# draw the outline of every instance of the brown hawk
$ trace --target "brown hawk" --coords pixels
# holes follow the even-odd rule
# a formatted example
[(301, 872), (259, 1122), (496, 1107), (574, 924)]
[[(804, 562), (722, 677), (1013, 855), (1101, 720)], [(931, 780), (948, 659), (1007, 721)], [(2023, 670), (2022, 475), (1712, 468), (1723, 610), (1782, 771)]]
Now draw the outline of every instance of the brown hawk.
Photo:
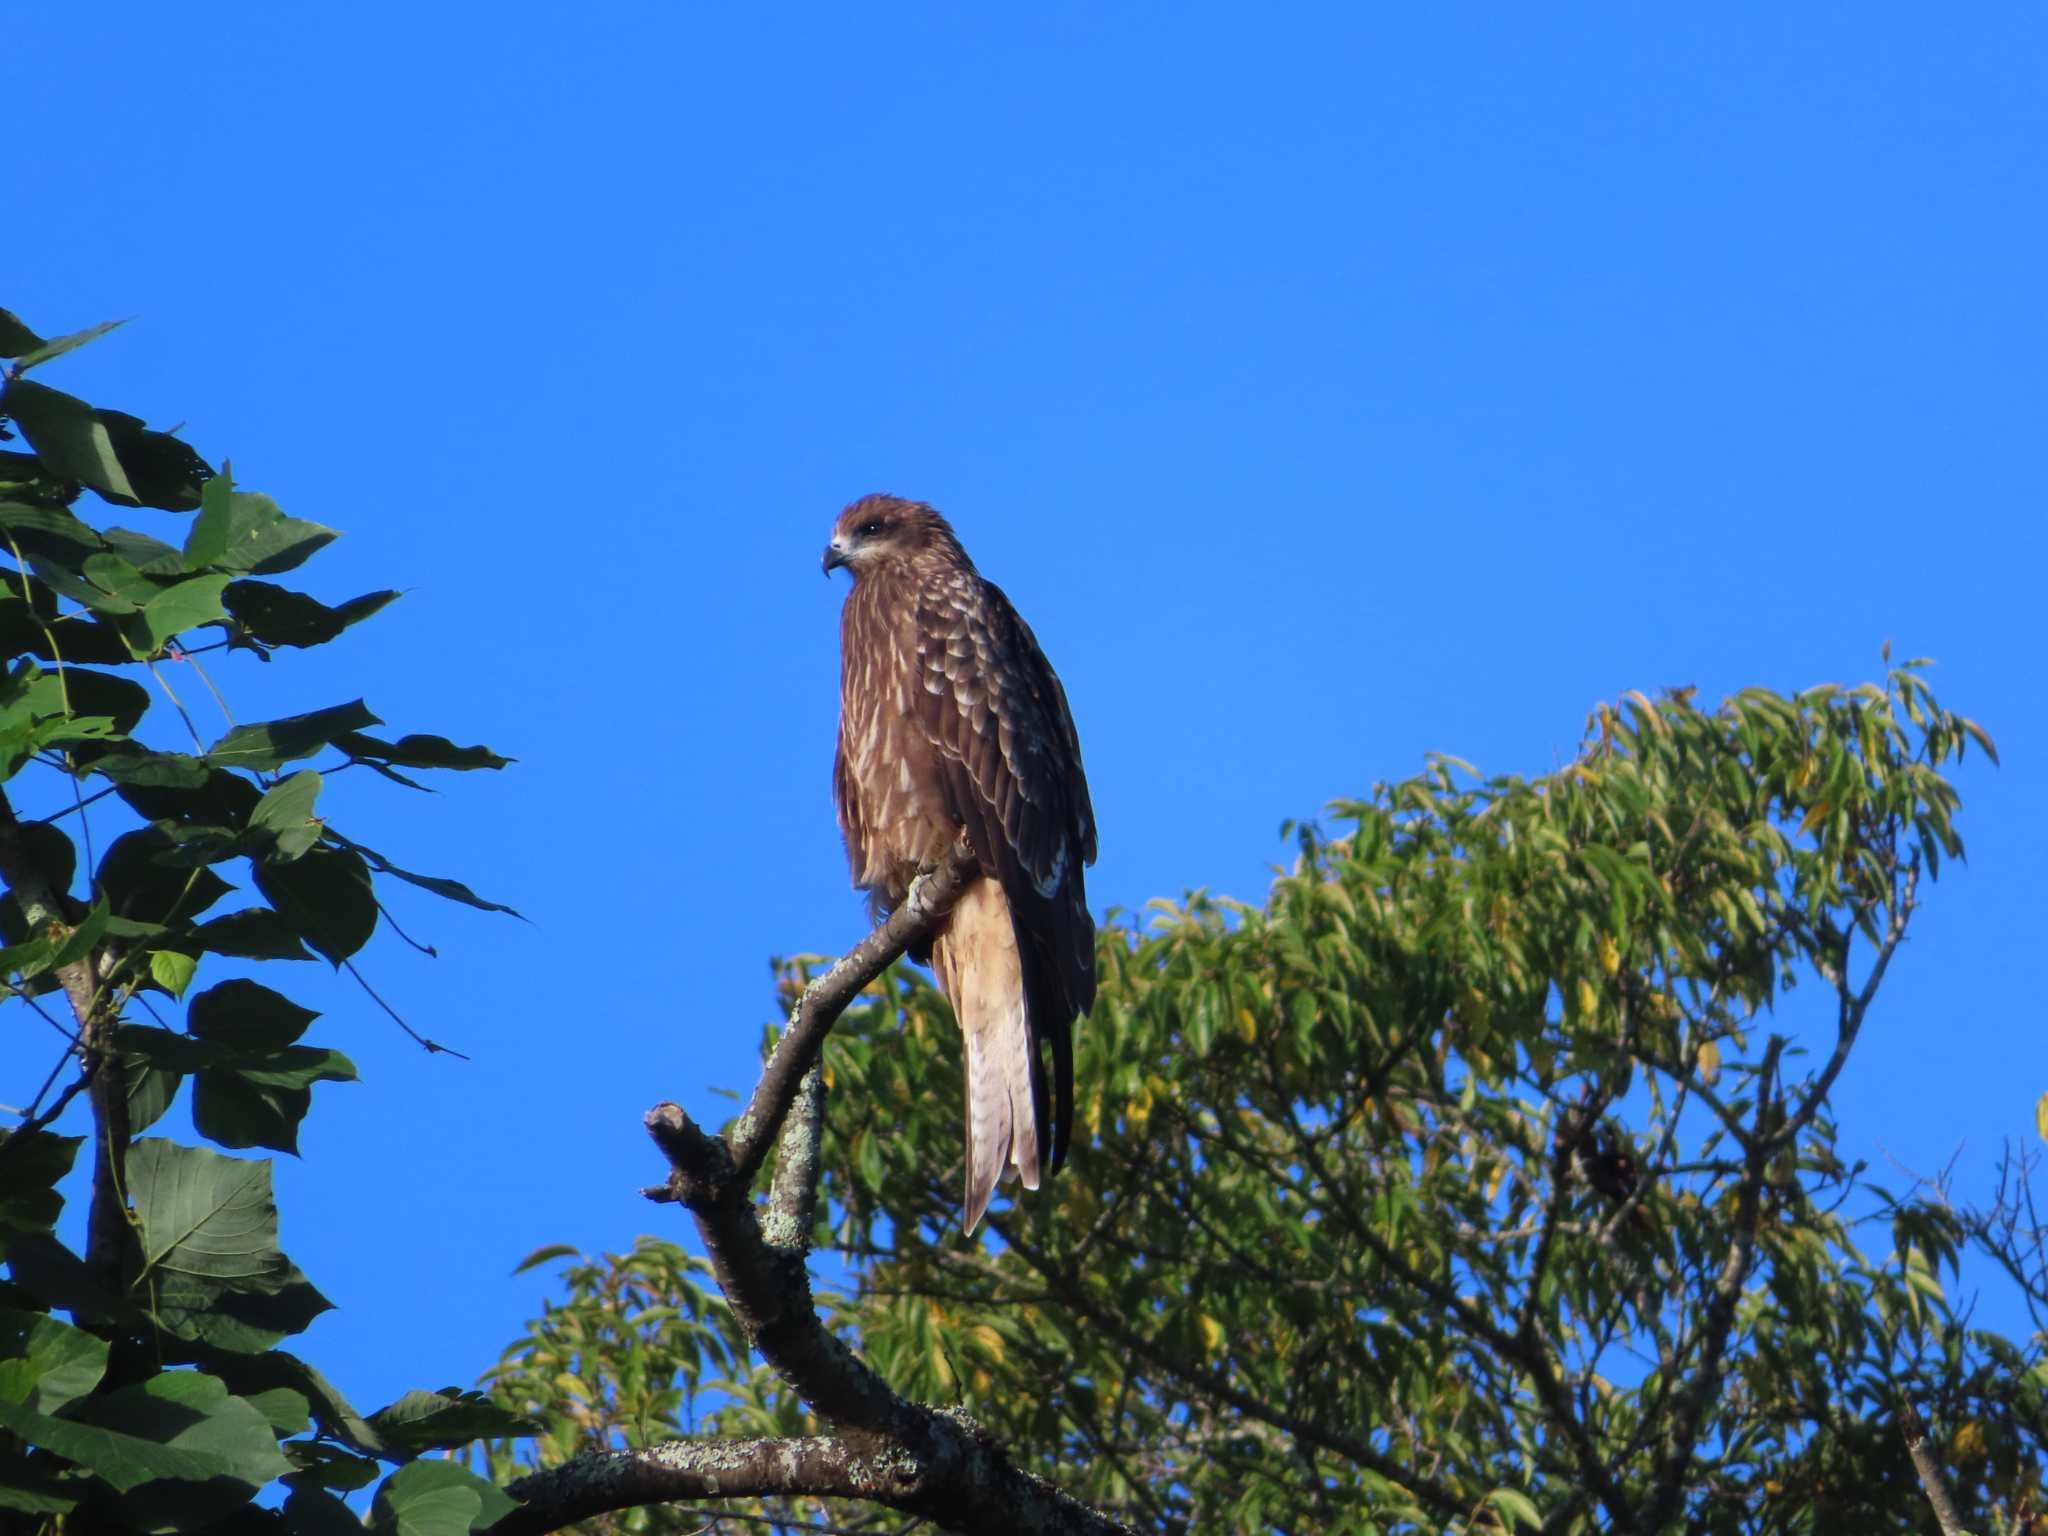
[[(999, 588), (981, 577), (943, 516), (925, 504), (875, 494), (853, 502), (838, 518), (822, 562), (827, 573), (844, 566), (854, 578), (842, 616), (842, 707), (834, 775), (835, 800), (855, 882), (882, 911), (903, 901), (916, 874), (941, 862), (963, 831), (980, 868), (919, 960), (931, 964), (962, 1028), (966, 1074), (965, 1229), (974, 1231), (999, 1180), (1011, 1168), (1027, 1190), (1063, 1164), (1073, 1130), (1072, 1024), (1095, 1000), (1094, 927), (1086, 905), (1083, 868), (1096, 857), (1096, 834), (1077, 738), (1063, 689), (1031, 633)], [(1049, 1103), (1040, 1042), (1052, 1048), (1052, 1091)]]

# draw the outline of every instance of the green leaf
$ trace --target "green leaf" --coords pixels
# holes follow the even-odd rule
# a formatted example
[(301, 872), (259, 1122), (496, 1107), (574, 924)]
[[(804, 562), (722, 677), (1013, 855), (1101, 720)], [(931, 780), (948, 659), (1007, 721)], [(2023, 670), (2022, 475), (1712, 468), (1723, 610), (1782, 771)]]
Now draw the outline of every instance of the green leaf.
[(70, 1172), (83, 1138), (56, 1135), (45, 1130), (16, 1130), (0, 1141), (0, 1165), (6, 1176), (0, 1183), (0, 1231), (34, 1233), (51, 1231), (62, 1209), (63, 1200), (54, 1187)]
[[(88, 343), (127, 323), (125, 319), (106, 321), (80, 331), (39, 343), (19, 355), (15, 365), (17, 372), (23, 372)], [(0, 356), (14, 355), (0, 351)]]
[(516, 1276), (538, 1266), (560, 1258), (581, 1258), (581, 1250), (570, 1244), (557, 1243), (544, 1246), (528, 1254), (511, 1273)]
[(233, 888), (208, 869), (181, 866), (171, 861), (180, 857), (180, 845), (161, 824), (130, 832), (117, 839), (102, 858), (94, 885), (116, 914), (130, 919), (172, 926), (204, 911)]
[(1487, 1495), (1488, 1500), (1514, 1524), (1539, 1529), (1544, 1522), (1540, 1512), (1527, 1495), (1516, 1489), (1504, 1487), (1495, 1489)]
[(318, 841), (324, 829), (322, 823), (313, 817), (313, 808), (324, 782), (320, 773), (303, 769), (281, 781), (263, 795), (249, 817), (249, 828), (270, 833), (275, 840), (273, 857), (286, 862), (300, 857)]
[(16, 358), (46, 346), (44, 339), (32, 331), (11, 311), (0, 309), (0, 358)]
[(277, 1435), (288, 1436), (305, 1432), (311, 1425), (310, 1407), (306, 1396), (290, 1387), (280, 1387), (250, 1395), (245, 1399), (261, 1412)]
[(258, 1487), (290, 1470), (264, 1417), (246, 1401), (230, 1396), (220, 1379), (191, 1371), (169, 1371), (109, 1394), (88, 1399), (74, 1415), (61, 1418), (0, 1404), (0, 1423), (29, 1442), (90, 1470), (124, 1498), (116, 1504), (122, 1519), (149, 1532), (188, 1530), (249, 1501)]
[(186, 1462), (179, 1471), (126, 1485), (114, 1511), (132, 1525), (150, 1532), (198, 1531), (249, 1501), (258, 1488), (291, 1470), (263, 1413), (245, 1399), (233, 1396), (218, 1378), (191, 1371), (170, 1371), (92, 1402), (79, 1415), (99, 1427), (139, 1442), (156, 1442)]
[(355, 851), (316, 848), (289, 864), (258, 863), (253, 867), (258, 890), (311, 947), (337, 965), (361, 949), (373, 932), (379, 914), (369, 871), (362, 858)]
[(141, 788), (195, 789), (205, 785), (211, 769), (198, 757), (185, 753), (156, 752), (130, 742), (116, 744), (81, 761), (81, 767), (120, 785)]
[[(302, 1485), (294, 1489), (283, 1505), (284, 1524), (288, 1536), (363, 1536), (364, 1525), (345, 1503), (323, 1488)], [(347, 1486), (366, 1486), (368, 1481), (374, 1481), (377, 1469), (374, 1463), (357, 1462), (369, 1469), (369, 1476), (364, 1483)]]
[(277, 1221), (268, 1161), (242, 1161), (152, 1138), (133, 1143), (126, 1164), (130, 1191), (141, 1223), (142, 1275), (162, 1326), (176, 1337), (235, 1352), (256, 1354), (302, 1328), (330, 1305), (276, 1246)]
[(146, 576), (176, 578), (185, 574), (183, 559), (177, 548), (149, 535), (117, 526), (104, 529), (102, 538), (112, 551), (119, 555)]
[(150, 642), (147, 649), (138, 649), (138, 657), (152, 655), (184, 631), (224, 617), (227, 612), (220, 598), (229, 578), (216, 575), (203, 575), (188, 578), (173, 586), (162, 589), (142, 607), (141, 622)]
[(117, 1297), (110, 1295), (84, 1261), (47, 1233), (14, 1232), (0, 1239), (12, 1283), (42, 1306), (70, 1311), (79, 1323), (95, 1325), (118, 1321), (124, 1326), (141, 1328), (143, 1322)]
[(0, 393), (0, 415), (11, 417), (43, 462), (62, 477), (82, 483), (110, 500), (129, 505), (141, 504), (118, 457), (109, 427), (85, 401), (25, 379), (16, 379)]
[(454, 1462), (442, 1460), (417, 1461), (393, 1473), (380, 1487), (372, 1505), (369, 1528), (381, 1536), (466, 1536), (474, 1529), (488, 1527), (518, 1506), (503, 1492)]
[(501, 769), (515, 760), (498, 754), (483, 746), (460, 747), (441, 735), (407, 734), (393, 744), (359, 732), (336, 737), (334, 744), (354, 759), (401, 767), (451, 769), (456, 770)]
[[(151, 1061), (141, 1056), (131, 1056), (124, 1061), (131, 1135), (152, 1126), (169, 1109), (184, 1081), (184, 1072)], [(157, 1029), (153, 1034), (169, 1034)]]
[(125, 734), (133, 729), (150, 707), (152, 700), (148, 689), (130, 679), (77, 666), (68, 666), (64, 673), (65, 693), (73, 713), (109, 717), (118, 732)]
[(236, 1048), (244, 1052), (274, 1052), (297, 1041), (319, 1014), (294, 1003), (273, 990), (251, 980), (238, 978), (224, 981), (195, 996), (188, 1008), (187, 1026), (193, 1038)]
[(457, 1448), (479, 1438), (500, 1438), (535, 1434), (539, 1428), (530, 1420), (498, 1404), (482, 1393), (449, 1388), (436, 1392), (414, 1390), (371, 1416), (371, 1424), (387, 1445), (414, 1451)]
[(152, 978), (175, 998), (181, 998), (194, 976), (198, 962), (196, 956), (169, 949), (160, 949), (151, 952), (149, 959)]
[(221, 550), (205, 563), (214, 569), (235, 574), (273, 574), (295, 567), (339, 536), (335, 530), (285, 516), (272, 499), (264, 495), (234, 491), (229, 493), (225, 536), (209, 533), (208, 548), (218, 536)]
[(271, 771), (290, 761), (312, 755), (345, 734), (379, 722), (360, 699), (347, 704), (262, 723), (235, 727), (217, 741), (207, 754), (209, 760), (222, 765), (258, 771)]
[(105, 1374), (108, 1356), (107, 1342), (48, 1315), (0, 1309), (0, 1402), (24, 1405), (36, 1413), (54, 1413), (96, 1388)]
[(207, 482), (202, 489), (199, 514), (188, 534), (182, 553), (185, 569), (199, 571), (215, 565), (225, 553), (234, 529), (234, 484), (230, 469), (224, 465), (221, 473)]
[[(389, 1452), (366, 1419), (356, 1412), (333, 1384), (312, 1365), (289, 1352), (274, 1349), (242, 1355), (203, 1354), (205, 1368), (223, 1377), (235, 1391), (245, 1396), (287, 1386), (306, 1398), (319, 1431), (370, 1457)], [(374, 1478), (361, 1482), (331, 1483), (327, 1486), (358, 1487)]]
[(147, 1137), (132, 1144), (126, 1162), (129, 1190), (140, 1220), (144, 1279), (188, 1281), (208, 1288), (272, 1289), (288, 1280), (289, 1262), (276, 1246), (277, 1214), (271, 1191), (270, 1162), (232, 1159), (198, 1148)]
[(85, 1488), (76, 1478), (63, 1475), (61, 1463), (14, 1454), (0, 1454), (0, 1509), (9, 1509), (31, 1514), (64, 1514), (75, 1508)]
[(236, 958), (310, 961), (313, 957), (289, 923), (277, 912), (267, 907), (251, 907), (210, 920), (193, 930), (192, 939), (205, 951)]
[(364, 594), (332, 608), (307, 595), (265, 582), (241, 579), (230, 584), (223, 596), (229, 612), (250, 636), (268, 646), (312, 647), (331, 641), (352, 625), (369, 618), (401, 595), (389, 590)]
[(194, 1083), (194, 1128), (216, 1144), (232, 1148), (262, 1147), (297, 1154), (297, 1127), (311, 1107), (311, 1084), (320, 1081), (353, 1081), (358, 1077), (352, 1061), (336, 1050), (293, 1046), (263, 1058), (201, 1072)]
[(511, 907), (482, 898), (463, 883), (449, 878), (419, 875), (395, 865), (374, 849), (343, 839), (352, 850), (364, 856), (378, 873), (388, 874), (448, 899), (483, 910), (501, 912), (524, 920), (523, 915)]
[(88, 957), (104, 935), (110, 914), (108, 901), (102, 895), (58, 947), (50, 962), (50, 970), (60, 970)]

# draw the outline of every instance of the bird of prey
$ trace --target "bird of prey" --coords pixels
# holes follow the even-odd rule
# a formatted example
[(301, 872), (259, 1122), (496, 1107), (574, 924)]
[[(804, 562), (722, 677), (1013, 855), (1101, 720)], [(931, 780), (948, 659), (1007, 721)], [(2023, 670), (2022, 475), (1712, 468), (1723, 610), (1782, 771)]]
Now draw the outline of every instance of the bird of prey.
[[(965, 1230), (973, 1233), (1000, 1179), (1012, 1168), (1027, 1190), (1062, 1165), (1072, 1133), (1072, 1024), (1095, 996), (1094, 927), (1086, 905), (1083, 868), (1096, 857), (1096, 832), (1075, 729), (1064, 692), (1031, 632), (1000, 589), (980, 575), (945, 519), (927, 504), (871, 494), (841, 512), (823, 557), (825, 572), (844, 566), (854, 578), (842, 614), (842, 705), (834, 774), (835, 800), (855, 883), (881, 912), (903, 901), (916, 874), (941, 863), (963, 832), (980, 868), (919, 960), (931, 964), (964, 1034), (966, 1120)], [(1040, 1042), (1051, 1046), (1052, 1090), (1049, 1103)]]

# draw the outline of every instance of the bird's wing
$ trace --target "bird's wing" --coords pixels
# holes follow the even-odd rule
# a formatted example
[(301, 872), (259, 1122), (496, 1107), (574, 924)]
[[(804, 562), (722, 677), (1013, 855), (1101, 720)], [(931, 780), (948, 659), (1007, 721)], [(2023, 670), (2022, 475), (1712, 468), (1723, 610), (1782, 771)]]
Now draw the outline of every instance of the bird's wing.
[[(921, 689), (913, 690), (912, 711), (941, 756), (950, 810), (966, 828), (984, 873), (1001, 885), (1016, 923), (1033, 1028), (1053, 1045), (1056, 1107), (1049, 1165), (1060, 1166), (1072, 1131), (1071, 1019), (1093, 1005), (1094, 938), (1081, 869), (1096, 853), (1093, 819), (1075, 733), (1063, 690), (1029, 629), (1000, 590), (966, 568), (926, 587), (919, 602), (916, 635)], [(1043, 1105), (1042, 1079), (1034, 1084), (1034, 1099)]]

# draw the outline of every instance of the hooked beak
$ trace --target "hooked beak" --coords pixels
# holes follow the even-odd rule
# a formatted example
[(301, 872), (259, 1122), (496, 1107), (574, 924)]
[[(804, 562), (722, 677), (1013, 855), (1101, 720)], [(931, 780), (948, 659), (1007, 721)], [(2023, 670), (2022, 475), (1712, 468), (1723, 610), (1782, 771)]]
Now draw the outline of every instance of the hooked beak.
[(848, 564), (842, 542), (835, 538), (825, 549), (822, 560), (822, 572), (829, 578), (830, 573), (836, 568), (844, 567)]

